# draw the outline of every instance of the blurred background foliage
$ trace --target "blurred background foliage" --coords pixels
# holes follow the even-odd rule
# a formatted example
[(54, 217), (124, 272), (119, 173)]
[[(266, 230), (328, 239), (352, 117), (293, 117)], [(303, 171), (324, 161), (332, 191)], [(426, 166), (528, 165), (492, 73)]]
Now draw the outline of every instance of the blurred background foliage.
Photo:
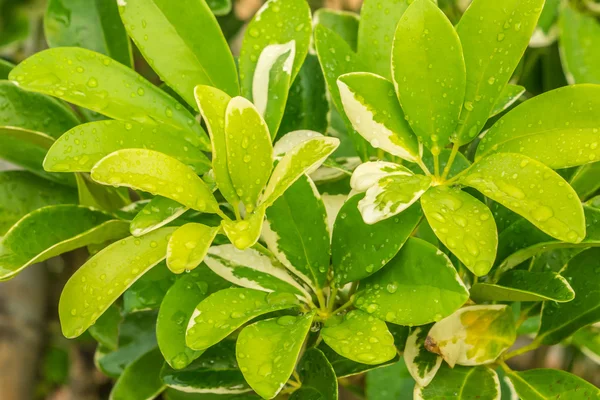
[[(21, 394), (28, 391), (36, 399), (64, 399), (91, 400), (108, 398), (112, 380), (95, 367), (96, 343), (88, 333), (73, 342), (61, 336), (56, 307), (61, 289), (73, 270), (87, 258), (85, 251), (75, 251), (64, 257), (48, 260), (46, 269), (32, 268), (0, 288), (0, 399), (5, 400), (26, 400)], [(572, 83), (600, 83), (600, 0), (546, 0), (546, 4), (531, 43), (511, 82), (524, 86), (527, 90), (520, 102), (547, 91)], [(95, 49), (93, 43), (81, 43), (95, 27), (87, 19), (60, 9), (63, 0), (0, 0), (0, 79), (6, 79), (9, 68), (31, 55), (48, 47), (47, 41), (57, 40), (62, 43)], [(579, 346), (567, 344), (539, 349), (511, 360), (515, 369), (542, 367), (559, 368), (575, 373), (600, 387), (600, 362)], [(344, 378), (341, 399), (353, 399), (365, 396), (380, 400), (399, 399), (412, 391), (412, 382), (402, 361), (389, 367), (377, 369), (362, 377)], [(234, 0), (230, 12), (217, 17), (235, 55), (239, 52), (245, 24), (262, 5), (262, 0)], [(307, 0), (313, 9), (324, 7), (359, 12), (362, 0)], [(454, 24), (458, 21), (471, 0), (438, 0), (439, 6)], [(134, 68), (157, 85), (161, 81), (134, 47)], [(83, 8), (102, 4), (109, 0), (80, 0)], [(534, 332), (537, 327), (523, 324), (521, 333)], [(150, 289), (146, 294), (149, 301), (160, 295)], [(66, 37), (56, 38), (56, 31), (69, 32)], [(574, 171), (562, 171), (568, 177)], [(0, 161), (0, 169), (7, 166)]]

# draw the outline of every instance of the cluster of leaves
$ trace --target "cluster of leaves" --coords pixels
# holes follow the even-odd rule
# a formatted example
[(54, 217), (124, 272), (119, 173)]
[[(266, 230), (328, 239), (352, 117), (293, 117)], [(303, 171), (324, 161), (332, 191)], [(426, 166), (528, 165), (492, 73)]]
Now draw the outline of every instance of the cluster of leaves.
[[(377, 400), (390, 377), (410, 376), (409, 390), (419, 399), (498, 399), (513, 392), (525, 400), (560, 396), (571, 399), (599, 398), (600, 390), (576, 376), (558, 370), (511, 371), (503, 361), (536, 346), (570, 341), (598, 359), (600, 298), (600, 210), (598, 170), (600, 155), (600, 86), (582, 83), (553, 90), (514, 106), (526, 89), (510, 82), (534, 33), (555, 2), (539, 0), (474, 1), (455, 26), (432, 0), (366, 0), (360, 16), (323, 9), (312, 15), (306, 0), (268, 0), (248, 25), (237, 65), (214, 15), (230, 11), (229, 1), (100, 0), (96, 9), (82, 8), (79, 1), (51, 1), (44, 21), (50, 48), (7, 70), (9, 80), (0, 82), (0, 157), (27, 170), (0, 174), (0, 280), (10, 279), (28, 266), (84, 246), (92, 255), (67, 282), (58, 305), (62, 331), (70, 339), (88, 331), (99, 343), (95, 361), (101, 370), (116, 379), (112, 399), (152, 399), (164, 391), (170, 399), (236, 398), (338, 399), (338, 379), (372, 370), (367, 388), (369, 398)], [(598, 58), (588, 41), (592, 24), (569, 18), (572, 8), (562, 8), (561, 23), (572, 24), (573, 40), (562, 38), (564, 61), (574, 82), (594, 82), (594, 72), (578, 56), (582, 52)], [(131, 39), (165, 85), (156, 87), (133, 69)], [(528, 347), (507, 353), (519, 333), (536, 335)]]

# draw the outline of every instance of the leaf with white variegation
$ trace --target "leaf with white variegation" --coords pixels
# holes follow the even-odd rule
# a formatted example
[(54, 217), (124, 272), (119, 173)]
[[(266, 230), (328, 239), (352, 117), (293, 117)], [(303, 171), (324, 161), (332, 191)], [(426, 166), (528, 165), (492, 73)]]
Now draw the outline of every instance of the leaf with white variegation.
[(257, 322), (244, 328), (239, 334), (236, 349), (236, 357), (245, 379), (260, 396), (266, 399), (274, 398), (281, 390), (292, 374), (305, 339), (308, 334), (314, 317), (314, 313), (308, 313), (297, 317), (289, 315)]
[(456, 365), (479, 365), (494, 362), (501, 353), (513, 345), (516, 338), (516, 329), (511, 308), (504, 305), (479, 305), (465, 307), (460, 309), (451, 315), (436, 323), (429, 332), (426, 342), (427, 349), (442, 356), (447, 363), (452, 367)]
[(435, 234), (445, 246), (463, 262), (475, 275), (480, 276), (486, 275), (492, 267), (495, 259), (498, 242), (497, 228), (491, 211), (486, 205), (462, 190), (445, 186), (437, 186), (430, 189), (422, 196), (421, 203), (425, 215)]
[(396, 97), (393, 84), (385, 79), (376, 75), (368, 73), (349, 73), (339, 77), (337, 83), (344, 110), (354, 128), (357, 132), (375, 148), (379, 148), (393, 155), (409, 161), (414, 162), (421, 157), (419, 145), (415, 136), (406, 120)]
[(228, 238), (238, 250), (244, 250), (256, 244), (260, 236), (263, 225), (263, 221), (265, 216), (265, 207), (262, 205), (254, 210), (254, 212), (246, 215), (244, 220), (235, 221), (223, 220), (221, 221), (221, 225)]
[(150, 200), (132, 220), (130, 226), (130, 231), (132, 235), (138, 237), (161, 227), (173, 221), (186, 212), (189, 208), (176, 201), (162, 196), (156, 196)]
[(429, 352), (425, 346), (429, 330), (432, 325), (413, 328), (407, 339), (406, 346), (404, 350), (404, 360), (411, 375), (419, 386), (424, 387), (428, 385), (435, 376), (441, 365), (443, 360), (439, 355)]
[(507, 84), (500, 94), (498, 98), (494, 107), (490, 113), (489, 118), (491, 118), (501, 113), (511, 107), (523, 94), (526, 90), (523, 86), (510, 84)]
[(562, 241), (573, 243), (581, 242), (585, 236), (585, 221), (582, 206), (575, 192), (561, 176), (540, 162), (519, 154), (509, 153), (496, 153), (488, 156), (475, 163), (467, 173), (461, 177), (460, 182), (476, 189), (485, 195), (526, 218), (544, 232)]
[(168, 268), (174, 273), (178, 274), (195, 269), (203, 260), (206, 255), (211, 244), (219, 231), (219, 227), (212, 227), (197, 223), (188, 223), (178, 228), (173, 234), (169, 240), (166, 257)]

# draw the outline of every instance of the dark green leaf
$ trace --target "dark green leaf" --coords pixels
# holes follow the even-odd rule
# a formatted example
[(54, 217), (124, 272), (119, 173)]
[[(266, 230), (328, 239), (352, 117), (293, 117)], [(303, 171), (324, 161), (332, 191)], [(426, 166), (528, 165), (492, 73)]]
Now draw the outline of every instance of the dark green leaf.
[(369, 371), (366, 375), (366, 394), (368, 399), (379, 400), (391, 400), (408, 399), (412, 398), (414, 386), (414, 382), (404, 362), (402, 360), (390, 365)]
[(458, 366), (451, 368), (444, 364), (440, 369), (431, 383), (426, 387), (417, 386), (414, 393), (415, 399), (424, 400), (440, 400), (446, 398), (457, 400), (498, 400), (500, 395), (500, 383), (497, 375), (495, 371), (485, 366), (473, 367), (466, 367)]
[(164, 360), (159, 350), (155, 348), (127, 366), (115, 384), (110, 395), (110, 400), (152, 400), (164, 390), (165, 385), (160, 378), (160, 373)]
[(129, 313), (150, 310), (158, 309), (165, 295), (170, 288), (176, 281), (176, 277), (166, 266), (165, 262), (163, 261), (151, 269), (133, 284), (123, 295), (123, 308), (125, 313)]
[(113, 303), (96, 322), (95, 324), (90, 327), (88, 331), (92, 336), (105, 350), (112, 351), (117, 350), (119, 343), (119, 327), (123, 320), (121, 313), (121, 308), (114, 304)]
[(600, 389), (578, 377), (567, 372), (554, 369), (535, 369), (521, 372), (513, 371), (506, 375), (513, 385), (516, 392), (521, 399), (526, 400), (558, 399), (561, 398), (572, 400), (587, 400), (600, 398)]
[(364, 373), (365, 372), (379, 368), (395, 363), (400, 359), (397, 356), (387, 362), (377, 365), (372, 365), (360, 363), (350, 360), (340, 355), (332, 349), (326, 343), (321, 343), (318, 347), (324, 354), (334, 369), (336, 376), (340, 378), (348, 377)]
[[(356, 52), (358, 43), (358, 36), (360, 16), (356, 13), (325, 8), (320, 8), (314, 13), (313, 24), (315, 25), (319, 24), (322, 25), (336, 33), (348, 43), (354, 52)], [(373, 3), (371, 2), (367, 1), (367, 3)], [(362, 10), (365, 12), (366, 8)]]
[(316, 400), (338, 400), (338, 385), (336, 376), (333, 368), (323, 353), (323, 352), (316, 348), (310, 348), (303, 355), (297, 367), (297, 370), (302, 384), (301, 388), (297, 390), (290, 396), (290, 400), (303, 400), (309, 398), (313, 398)]

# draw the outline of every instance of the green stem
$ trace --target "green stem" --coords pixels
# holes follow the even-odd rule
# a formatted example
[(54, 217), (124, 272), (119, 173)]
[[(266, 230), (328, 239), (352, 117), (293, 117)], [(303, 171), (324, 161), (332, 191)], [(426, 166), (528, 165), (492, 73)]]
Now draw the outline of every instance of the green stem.
[(335, 304), (335, 300), (337, 295), (338, 289), (337, 287), (332, 288), (334, 289), (329, 289), (331, 290), (329, 298), (328, 309), (329, 313), (330, 312), (332, 311)]
[(231, 220), (223, 211), (218, 208), (217, 209), (216, 214), (222, 218), (223, 219), (227, 221), (231, 222)]
[(439, 154), (434, 154), (434, 173), (435, 177), (439, 177), (440, 176), (439, 167)]
[(459, 150), (460, 146), (458, 143), (454, 143), (453, 147), (452, 148), (451, 153), (443, 172), (441, 178), (442, 181), (445, 180), (449, 173), (457, 155)]
[(532, 351), (536, 349), (540, 346), (540, 343), (534, 341), (528, 345), (522, 347), (506, 354), (503, 358), (505, 360), (518, 356), (527, 352)]
[(415, 162), (423, 171), (426, 175), (430, 176), (432, 175), (428, 168), (427, 167), (423, 162), (422, 159), (418, 158), (420, 159), (415, 160)]
[(349, 300), (344, 304), (337, 309), (330, 314), (335, 315), (339, 313), (352, 306), (353, 305), (354, 297), (355, 296), (351, 296)]
[(325, 311), (326, 309), (327, 311), (327, 305), (323, 292), (319, 287), (317, 290), (316, 288), (316, 294), (320, 309)]

